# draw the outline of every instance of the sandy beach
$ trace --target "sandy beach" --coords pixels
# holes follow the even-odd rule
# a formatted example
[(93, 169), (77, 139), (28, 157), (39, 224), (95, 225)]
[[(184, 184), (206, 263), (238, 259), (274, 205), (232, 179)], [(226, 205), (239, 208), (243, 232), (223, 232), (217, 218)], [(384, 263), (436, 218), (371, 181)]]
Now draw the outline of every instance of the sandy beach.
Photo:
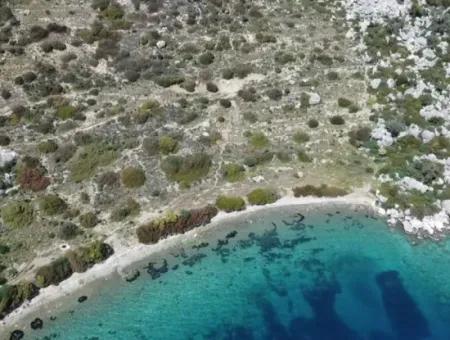
[(62, 282), (57, 286), (50, 286), (40, 290), (40, 294), (31, 301), (27, 302), (7, 316), (0, 323), (5, 332), (9, 332), (24, 325), (38, 315), (55, 313), (68, 299), (78, 295), (82, 292), (93, 291), (96, 286), (105, 280), (120, 279), (119, 273), (150, 256), (167, 248), (189, 240), (195, 239), (201, 231), (213, 229), (234, 218), (241, 218), (258, 211), (287, 207), (291, 206), (340, 204), (365, 206), (375, 210), (375, 197), (370, 194), (367, 189), (363, 188), (343, 197), (329, 198), (306, 197), (296, 198), (292, 196), (283, 197), (273, 204), (261, 206), (250, 206), (244, 211), (229, 213), (220, 212), (208, 225), (200, 227), (183, 234), (172, 236), (153, 245), (146, 245), (138, 243), (137, 239), (127, 240), (119, 239), (114, 234), (105, 241), (113, 246), (115, 253), (103, 263), (96, 265), (85, 273), (75, 273), (68, 279)]

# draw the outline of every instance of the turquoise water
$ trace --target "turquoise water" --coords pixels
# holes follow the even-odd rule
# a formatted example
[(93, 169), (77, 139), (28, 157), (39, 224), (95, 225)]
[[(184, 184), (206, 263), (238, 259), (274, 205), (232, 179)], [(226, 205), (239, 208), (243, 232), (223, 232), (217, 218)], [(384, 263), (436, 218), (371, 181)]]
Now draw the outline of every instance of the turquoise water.
[(74, 310), (63, 312), (54, 319), (44, 318), (42, 330), (24, 330), (26, 339), (301, 339), (450, 339), (450, 242), (412, 244), (404, 234), (389, 229), (382, 220), (369, 216), (365, 212), (339, 207), (308, 211), (297, 207), (260, 212), (206, 231), (194, 241), (189, 241), (154, 256), (140, 266), (141, 276), (130, 284), (117, 279), (103, 286), (96, 295), (77, 305)]

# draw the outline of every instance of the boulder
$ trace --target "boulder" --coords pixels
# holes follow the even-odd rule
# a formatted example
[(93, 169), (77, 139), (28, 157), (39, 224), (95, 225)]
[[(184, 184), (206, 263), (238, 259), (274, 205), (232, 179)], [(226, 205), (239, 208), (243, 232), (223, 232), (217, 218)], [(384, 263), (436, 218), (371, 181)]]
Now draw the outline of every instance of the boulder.
[(132, 282), (136, 280), (140, 275), (140, 274), (139, 270), (135, 269), (126, 268), (120, 271), (119, 270), (119, 274), (124, 281), (128, 282)]

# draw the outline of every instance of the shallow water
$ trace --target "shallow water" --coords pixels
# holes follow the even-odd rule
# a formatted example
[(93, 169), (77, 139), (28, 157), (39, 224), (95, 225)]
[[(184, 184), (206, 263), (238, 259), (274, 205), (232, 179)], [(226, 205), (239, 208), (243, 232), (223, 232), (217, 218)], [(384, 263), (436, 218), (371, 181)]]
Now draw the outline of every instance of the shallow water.
[(103, 286), (96, 296), (91, 296), (72, 311), (57, 315), (55, 320), (44, 319), (43, 330), (26, 331), (25, 339), (289, 339), (450, 339), (450, 242), (412, 244), (404, 234), (389, 229), (383, 221), (369, 216), (365, 212), (335, 207), (320, 211), (296, 207), (259, 212), (242, 219), (229, 222), (202, 233), (195, 241), (189, 241), (152, 257), (145, 265), (140, 266), (141, 276), (131, 284), (116, 280)]

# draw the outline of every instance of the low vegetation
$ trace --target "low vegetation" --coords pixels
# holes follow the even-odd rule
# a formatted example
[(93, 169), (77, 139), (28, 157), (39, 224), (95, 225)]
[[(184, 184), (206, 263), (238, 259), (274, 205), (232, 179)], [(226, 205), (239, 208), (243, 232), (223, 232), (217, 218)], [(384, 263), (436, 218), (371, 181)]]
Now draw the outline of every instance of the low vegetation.
[(259, 188), (250, 192), (247, 196), (247, 198), (250, 204), (255, 205), (264, 205), (273, 203), (277, 201), (279, 197), (275, 190), (268, 188)]
[(243, 198), (236, 196), (222, 196), (224, 195), (217, 197), (216, 203), (216, 207), (220, 210), (222, 210), (226, 212), (229, 212), (245, 210), (246, 206), (246, 204)]

